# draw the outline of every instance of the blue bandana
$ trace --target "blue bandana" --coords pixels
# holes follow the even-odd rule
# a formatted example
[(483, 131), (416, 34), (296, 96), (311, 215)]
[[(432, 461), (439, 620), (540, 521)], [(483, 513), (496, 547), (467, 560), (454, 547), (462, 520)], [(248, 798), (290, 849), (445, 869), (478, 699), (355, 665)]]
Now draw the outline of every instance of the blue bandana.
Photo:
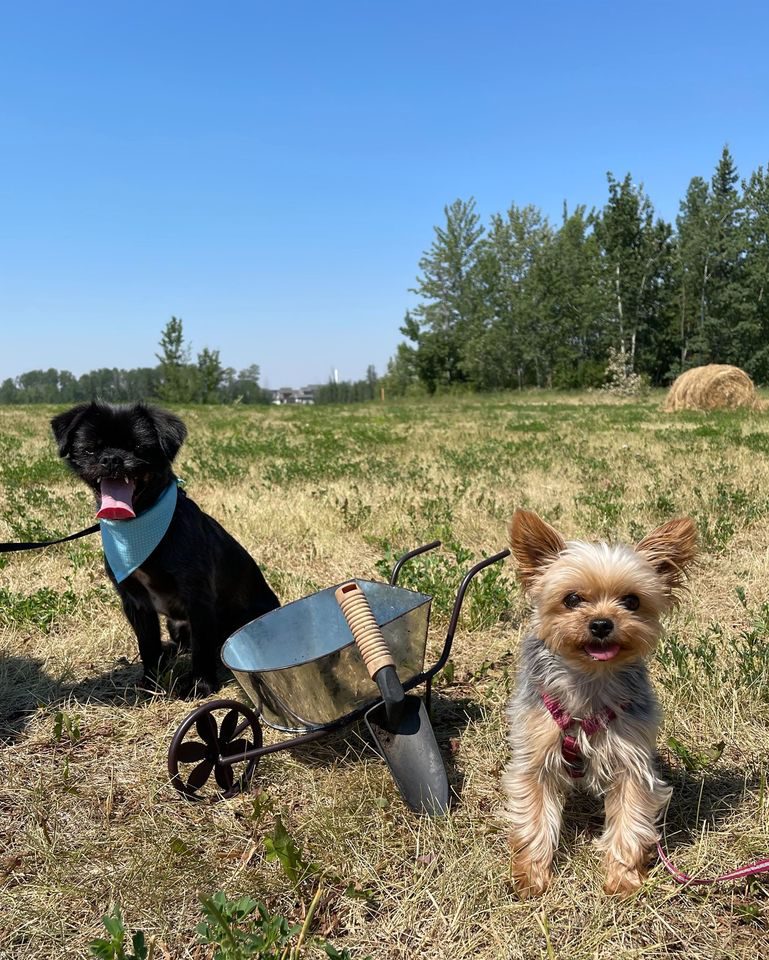
[(128, 520), (100, 520), (103, 549), (107, 561), (118, 583), (124, 580), (142, 564), (158, 545), (167, 531), (175, 510), (177, 499), (177, 482), (175, 478), (153, 506), (139, 514), (136, 518)]

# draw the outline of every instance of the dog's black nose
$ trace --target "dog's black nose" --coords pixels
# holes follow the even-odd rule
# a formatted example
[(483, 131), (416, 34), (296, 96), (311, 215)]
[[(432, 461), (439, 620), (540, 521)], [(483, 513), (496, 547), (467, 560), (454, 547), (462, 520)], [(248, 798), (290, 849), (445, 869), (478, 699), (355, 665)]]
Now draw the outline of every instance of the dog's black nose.
[(113, 453), (106, 452), (101, 455), (99, 463), (101, 468), (108, 474), (114, 476), (123, 471), (123, 464), (122, 459)]
[(595, 638), (603, 639), (607, 637), (612, 631), (614, 627), (614, 622), (610, 619), (596, 619), (590, 622), (590, 631)]

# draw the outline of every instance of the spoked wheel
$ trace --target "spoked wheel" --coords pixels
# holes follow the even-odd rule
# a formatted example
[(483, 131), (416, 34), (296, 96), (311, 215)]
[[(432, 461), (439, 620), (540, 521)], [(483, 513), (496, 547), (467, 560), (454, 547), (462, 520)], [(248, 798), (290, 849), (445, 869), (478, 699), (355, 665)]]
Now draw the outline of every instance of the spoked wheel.
[(218, 763), (219, 757), (233, 757), (261, 747), (263, 742), (262, 732), (257, 714), (243, 703), (233, 700), (218, 700), (203, 704), (189, 715), (178, 728), (169, 747), (168, 770), (172, 785), (190, 799), (204, 799), (203, 789), (213, 773), (217, 788), (212, 796), (209, 790), (207, 795), (217, 800), (235, 796), (247, 787), (259, 758), (245, 758), (232, 764)]

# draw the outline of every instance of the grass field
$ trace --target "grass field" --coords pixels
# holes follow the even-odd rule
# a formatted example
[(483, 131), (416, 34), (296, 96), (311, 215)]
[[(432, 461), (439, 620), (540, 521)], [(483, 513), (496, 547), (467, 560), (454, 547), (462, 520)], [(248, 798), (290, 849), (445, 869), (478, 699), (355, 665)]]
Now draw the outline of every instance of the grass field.
[[(449, 667), (436, 686), (434, 723), (459, 800), (445, 820), (423, 820), (405, 811), (384, 764), (371, 752), (362, 729), (261, 760), (252, 793), (221, 803), (189, 804), (168, 785), (165, 764), (170, 738), (193, 704), (136, 690), (141, 672), (134, 640), (104, 573), (97, 538), (38, 552), (0, 557), (0, 958), (86, 958), (92, 939), (107, 936), (100, 917), (117, 903), (128, 931), (143, 931), (156, 958), (212, 957), (195, 928), (204, 919), (201, 901), (222, 890), (230, 903), (246, 895), (264, 903), (271, 916), (306, 926), (301, 956), (324, 956), (321, 940), (353, 958), (514, 958), (757, 957), (764, 953), (769, 923), (768, 882), (683, 890), (657, 867), (640, 894), (625, 903), (604, 897), (594, 837), (601, 828), (600, 805), (581, 799), (569, 807), (552, 887), (540, 901), (520, 901), (510, 889), (498, 778), (506, 757), (503, 714), (528, 613), (509, 564), (489, 572), (471, 587)], [(191, 435), (177, 462), (189, 494), (245, 543), (284, 602), (353, 576), (383, 579), (395, 554), (437, 536), (444, 550), (414, 563), (403, 582), (434, 595), (428, 663), (442, 644), (449, 607), (462, 572), (475, 559), (504, 547), (506, 522), (518, 504), (534, 508), (569, 537), (636, 539), (670, 516), (689, 513), (698, 523), (704, 552), (681, 606), (670, 618), (652, 671), (667, 715), (659, 741), (660, 762), (675, 790), (667, 821), (667, 843), (677, 863), (691, 873), (708, 875), (769, 853), (769, 416), (765, 413), (663, 414), (658, 393), (638, 403), (608, 401), (599, 395), (525, 394), (332, 408), (193, 408), (181, 410)], [(0, 541), (62, 535), (92, 523), (93, 502), (57, 460), (47, 426), (53, 408), (0, 408)], [(221, 695), (241, 696), (231, 681)]]

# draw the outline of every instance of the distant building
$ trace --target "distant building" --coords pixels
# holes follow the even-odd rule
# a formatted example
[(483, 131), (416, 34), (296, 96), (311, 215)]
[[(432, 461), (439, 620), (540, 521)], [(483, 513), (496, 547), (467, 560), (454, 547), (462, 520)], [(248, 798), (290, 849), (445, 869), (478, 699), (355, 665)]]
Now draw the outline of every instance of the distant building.
[(315, 395), (320, 385), (310, 385), (297, 389), (290, 387), (283, 387), (272, 391), (272, 403), (278, 405), (292, 404), (305, 405), (310, 405), (315, 403)]

